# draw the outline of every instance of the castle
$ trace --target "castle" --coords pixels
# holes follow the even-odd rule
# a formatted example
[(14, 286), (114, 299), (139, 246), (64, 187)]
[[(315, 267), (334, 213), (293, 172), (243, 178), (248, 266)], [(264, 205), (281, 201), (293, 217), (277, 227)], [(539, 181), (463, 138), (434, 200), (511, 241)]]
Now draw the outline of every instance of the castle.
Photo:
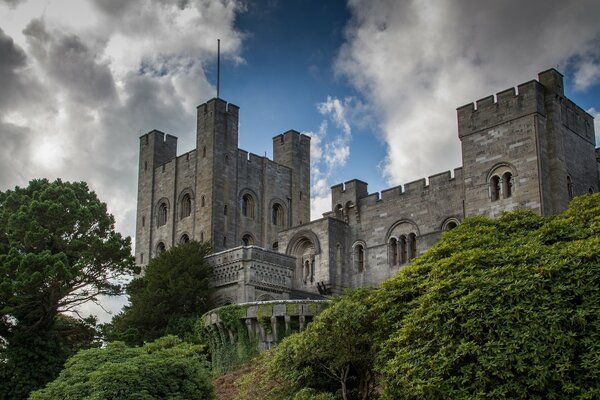
[(551, 68), (534, 80), (458, 108), (458, 136), (461, 142), (463, 165), (459, 168), (369, 195), (365, 181), (353, 180), (331, 187), (332, 209), (317, 220), (310, 221), (310, 137), (294, 131), (288, 131), (273, 138), (273, 161), (238, 149), (238, 107), (217, 98), (197, 107), (197, 148), (180, 156), (176, 154), (177, 138), (155, 130), (140, 137), (138, 199), (135, 256), (138, 265), (145, 266), (151, 258), (170, 247), (189, 240), (211, 241), (214, 253), (207, 260), (213, 266), (217, 305), (267, 300), (318, 298), (323, 295), (338, 294), (346, 288), (375, 285), (392, 276), (435, 243), (444, 231), (457, 226), (464, 218), (474, 215), (496, 216), (516, 208), (530, 209), (543, 216), (563, 212), (572, 196), (598, 191), (600, 184), (600, 149), (595, 149), (594, 118), (564, 96), (563, 75)]

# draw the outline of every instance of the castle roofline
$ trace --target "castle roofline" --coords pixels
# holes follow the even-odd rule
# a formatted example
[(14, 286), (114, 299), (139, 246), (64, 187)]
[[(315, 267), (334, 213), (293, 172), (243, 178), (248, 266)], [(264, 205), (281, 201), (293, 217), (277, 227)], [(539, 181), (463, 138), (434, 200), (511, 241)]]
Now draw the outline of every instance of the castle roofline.
[(233, 103), (232, 103), (220, 98), (213, 97), (204, 103), (199, 104), (197, 107), (197, 109), (203, 106), (205, 106), (209, 104), (210, 103), (218, 102), (228, 106), (229, 107), (234, 107), (238, 109), (240, 108), (240, 107)]

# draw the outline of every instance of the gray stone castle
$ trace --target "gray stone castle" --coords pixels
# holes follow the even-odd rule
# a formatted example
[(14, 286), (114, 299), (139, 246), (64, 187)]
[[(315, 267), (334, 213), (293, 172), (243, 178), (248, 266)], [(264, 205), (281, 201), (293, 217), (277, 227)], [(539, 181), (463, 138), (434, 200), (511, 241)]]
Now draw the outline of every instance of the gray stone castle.
[(197, 108), (197, 148), (177, 157), (177, 138), (155, 130), (140, 137), (137, 221), (135, 254), (137, 263), (145, 267), (151, 258), (173, 245), (190, 240), (211, 241), (214, 253), (208, 259), (214, 270), (217, 304), (290, 299), (305, 299), (340, 293), (346, 288), (375, 285), (392, 276), (435, 243), (444, 231), (457, 226), (464, 218), (474, 215), (498, 216), (501, 212), (521, 208), (530, 209), (543, 216), (563, 212), (572, 196), (598, 191), (600, 184), (600, 149), (596, 150), (593, 117), (564, 96), (563, 75), (551, 68), (534, 80), (458, 108), (458, 135), (461, 142), (463, 166), (377, 193), (369, 193), (365, 182), (353, 180), (331, 187), (332, 208), (319, 219), (310, 221), (310, 137), (292, 130), (273, 137), (273, 161), (238, 149), (238, 107), (215, 98)]

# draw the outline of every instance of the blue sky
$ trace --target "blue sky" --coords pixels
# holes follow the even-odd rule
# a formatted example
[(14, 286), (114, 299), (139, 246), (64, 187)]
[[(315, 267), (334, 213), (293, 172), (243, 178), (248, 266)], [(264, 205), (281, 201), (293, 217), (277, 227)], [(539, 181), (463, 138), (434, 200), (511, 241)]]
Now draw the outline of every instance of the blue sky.
[(134, 235), (139, 135), (156, 128), (179, 137), (179, 154), (193, 149), (196, 106), (215, 96), (216, 40), (221, 39), (222, 73), (221, 98), (240, 106), (240, 147), (253, 153), (271, 156), (271, 137), (291, 128), (313, 136), (311, 154), (312, 216), (313, 220), (330, 207), (329, 186), (354, 178), (368, 182), (371, 193), (457, 167), (461, 164), (455, 108), (535, 78), (547, 68), (557, 67), (565, 75), (566, 95), (596, 117), (596, 138), (600, 133), (600, 3), (596, 0), (509, 0), (405, 1), (399, 0), (257, 1), (229, 0), (0, 0), (0, 171), (0, 191), (27, 183), (31, 178), (42, 177), (87, 181), (116, 217), (118, 229), (126, 235)]

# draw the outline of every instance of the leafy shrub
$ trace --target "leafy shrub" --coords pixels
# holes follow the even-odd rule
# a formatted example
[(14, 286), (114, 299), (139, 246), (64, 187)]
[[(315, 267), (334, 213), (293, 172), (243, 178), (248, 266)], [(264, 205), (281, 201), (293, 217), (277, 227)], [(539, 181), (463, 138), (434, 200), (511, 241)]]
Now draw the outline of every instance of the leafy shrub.
[(81, 351), (67, 361), (65, 369), (61, 372), (58, 378), (41, 390), (32, 393), (30, 400), (58, 399), (105, 400), (136, 399), (143, 400), (160, 399), (214, 399), (212, 386), (209, 376), (208, 364), (202, 354), (203, 347), (182, 342), (176, 336), (168, 336), (139, 347), (129, 347), (121, 342), (109, 343), (106, 348)]

